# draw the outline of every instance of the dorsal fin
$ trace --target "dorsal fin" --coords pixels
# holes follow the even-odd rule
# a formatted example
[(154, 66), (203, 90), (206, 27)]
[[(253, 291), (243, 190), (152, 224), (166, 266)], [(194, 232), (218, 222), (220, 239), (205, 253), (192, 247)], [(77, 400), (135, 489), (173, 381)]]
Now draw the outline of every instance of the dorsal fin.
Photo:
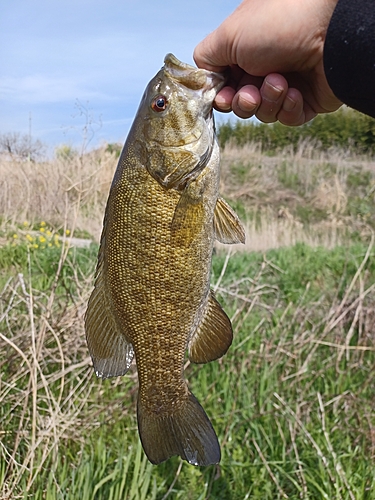
[(225, 354), (232, 342), (233, 337), (232, 326), (230, 320), (216, 299), (211, 290), (208, 300), (201, 322), (194, 333), (188, 344), (189, 359), (195, 363), (206, 363), (219, 358)]
[(237, 215), (234, 211), (223, 198), (219, 197), (215, 206), (214, 219), (214, 227), (216, 238), (219, 242), (226, 244), (245, 243), (245, 231), (243, 226)]

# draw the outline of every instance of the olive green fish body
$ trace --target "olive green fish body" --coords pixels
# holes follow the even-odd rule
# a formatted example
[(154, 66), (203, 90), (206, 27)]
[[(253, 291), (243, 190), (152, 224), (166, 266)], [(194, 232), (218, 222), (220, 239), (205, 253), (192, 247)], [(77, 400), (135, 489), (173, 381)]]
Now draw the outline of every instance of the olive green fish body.
[[(210, 110), (214, 96), (223, 80), (213, 74), (184, 65), (171, 56), (167, 56), (165, 67), (150, 83), (124, 147), (112, 185), (107, 205), (99, 254), (95, 288), (90, 298), (86, 318), (87, 341), (97, 375), (105, 377), (122, 375), (127, 372), (135, 352), (139, 380), (138, 423), (142, 443), (150, 462), (159, 463), (176, 454), (195, 465), (206, 465), (220, 461), (220, 449), (215, 432), (205, 412), (190, 392), (184, 379), (183, 370), (186, 348), (193, 362), (207, 362), (222, 356), (231, 344), (232, 334), (230, 321), (213, 296), (209, 287), (212, 250), (215, 237), (225, 241), (243, 241), (243, 230), (235, 215), (224, 201), (218, 198), (219, 178), (219, 150), (214, 134)], [(170, 109), (154, 110), (155, 104), (161, 107), (167, 103)]]

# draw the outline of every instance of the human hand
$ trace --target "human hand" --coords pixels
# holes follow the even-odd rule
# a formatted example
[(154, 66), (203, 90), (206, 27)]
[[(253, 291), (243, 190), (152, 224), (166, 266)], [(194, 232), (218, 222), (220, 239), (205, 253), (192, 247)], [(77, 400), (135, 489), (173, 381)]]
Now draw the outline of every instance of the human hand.
[(317, 114), (336, 110), (342, 103), (335, 97), (326, 80), (323, 65), (323, 50), (326, 31), (337, 0), (245, 0), (216, 30), (205, 38), (195, 49), (194, 58), (198, 66), (215, 71), (229, 70), (228, 85), (218, 93), (214, 105), (217, 110), (225, 112), (233, 111), (238, 117), (247, 118), (254, 115), (262, 121), (269, 123), (277, 120), (287, 125), (300, 125), (312, 119)]

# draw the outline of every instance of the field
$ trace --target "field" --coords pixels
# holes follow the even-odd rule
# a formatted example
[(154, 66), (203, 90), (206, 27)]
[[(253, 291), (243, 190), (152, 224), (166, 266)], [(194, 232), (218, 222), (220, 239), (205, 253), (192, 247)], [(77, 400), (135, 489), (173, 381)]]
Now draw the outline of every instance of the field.
[(375, 347), (373, 342), (375, 321), (375, 263), (374, 258), (375, 162), (370, 158), (339, 149), (320, 151), (306, 140), (296, 150), (284, 149), (268, 156), (254, 143), (240, 147), (226, 144), (222, 165), (222, 193), (239, 214), (248, 229), (245, 248), (217, 246), (213, 261), (212, 285), (234, 325), (234, 343), (225, 357), (207, 365), (186, 364), (185, 374), (190, 387), (212, 420), (223, 449), (220, 466), (193, 467), (175, 457), (157, 467), (149, 464), (139, 443), (136, 420), (137, 377), (135, 365), (125, 377), (103, 381), (95, 377), (85, 342), (83, 318), (92, 285), (105, 202), (117, 159), (116, 151), (106, 146), (83, 156), (62, 148), (54, 160), (36, 163), (11, 159), (0, 161), (0, 499), (160, 500), (327, 499), (375, 499)]

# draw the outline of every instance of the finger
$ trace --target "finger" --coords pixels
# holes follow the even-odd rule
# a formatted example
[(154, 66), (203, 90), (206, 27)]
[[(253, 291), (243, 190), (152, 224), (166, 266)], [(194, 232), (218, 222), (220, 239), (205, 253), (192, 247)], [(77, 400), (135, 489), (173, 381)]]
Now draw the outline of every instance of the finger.
[(256, 114), (257, 118), (264, 123), (272, 123), (277, 121), (277, 116), (281, 109), (288, 90), (288, 83), (282, 75), (278, 74), (270, 74), (266, 76), (260, 90), (261, 102)]
[(213, 107), (218, 111), (226, 113), (226, 112), (230, 112), (232, 109), (232, 103), (235, 93), (236, 93), (234, 88), (229, 86), (224, 86), (219, 92), (216, 96), (214, 101), (214, 105)]
[(287, 92), (283, 101), (282, 106), (276, 118), (283, 124), (289, 126), (296, 126), (304, 124), (307, 121), (304, 106), (304, 102), (303, 97), (300, 91), (291, 87)]
[(238, 117), (243, 118), (249, 118), (255, 114), (258, 108), (261, 103), (261, 96), (258, 88), (254, 85), (246, 85), (241, 87), (235, 95), (232, 102), (232, 110)]
[(260, 95), (258, 89), (262, 86), (263, 78), (259, 77), (255, 77), (246, 73), (237, 66), (233, 65), (226, 69), (227, 79), (227, 85), (221, 89), (217, 95), (214, 102), (214, 108), (219, 111), (224, 112), (228, 112), (232, 111), (232, 105), (234, 99), (234, 112), (244, 119), (254, 115), (254, 111), (260, 103)]

